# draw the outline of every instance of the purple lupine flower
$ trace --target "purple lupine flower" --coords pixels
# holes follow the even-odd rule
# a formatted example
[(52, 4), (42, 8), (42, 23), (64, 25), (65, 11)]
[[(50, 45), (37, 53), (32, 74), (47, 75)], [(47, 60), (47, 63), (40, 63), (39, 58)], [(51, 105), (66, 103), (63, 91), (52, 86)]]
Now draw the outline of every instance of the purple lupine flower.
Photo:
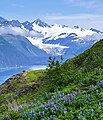
[(26, 112), (24, 112), (24, 116), (26, 117), (28, 113)]
[(34, 113), (34, 111), (32, 111), (31, 110), (30, 115), (33, 115)]
[(101, 85), (101, 83), (99, 81), (98, 84), (99, 88)]
[(54, 119), (53, 118), (52, 114), (51, 116), (50, 114), (50, 120)]
[(41, 114), (40, 110), (38, 114), (40, 115)]
[(68, 94), (68, 98), (70, 98), (70, 94)]
[(99, 101), (98, 107), (101, 108), (102, 105)]
[(96, 93), (98, 93), (98, 89), (97, 88)]
[(80, 116), (78, 116), (78, 120), (80, 120)]
[(91, 113), (94, 114), (94, 109), (91, 109)]
[(103, 80), (100, 81), (101, 85), (103, 85)]
[(87, 100), (90, 101), (91, 101), (90, 96), (90, 94), (87, 95)]
[(77, 93), (78, 92), (74, 92), (73, 96), (75, 97)]
[(47, 120), (44, 118), (40, 119), (43, 120)]
[(61, 96), (60, 91), (57, 95), (60, 97)]
[(94, 85), (90, 85), (90, 87), (91, 89), (95, 87)]
[(36, 101), (39, 99), (37, 98), (33, 99)]
[(70, 95), (69, 93), (69, 97), (72, 98), (73, 96), (72, 92)]
[(65, 95), (63, 98), (63, 99), (66, 103), (67, 101), (67, 99)]
[(83, 114), (82, 111), (79, 113), (79, 117), (80, 116)]
[(44, 111), (42, 111), (41, 114), (44, 115)]
[(103, 81), (102, 79), (99, 83), (98, 81), (98, 86), (103, 86)]
[(86, 108), (86, 112), (88, 115), (89, 112)]
[(81, 93), (80, 89), (78, 92), (78, 95), (82, 94)]
[(51, 112), (53, 113), (54, 112), (54, 108), (50, 108)]
[(55, 90), (53, 91), (56, 92), (59, 90), (57, 89)]
[(67, 108), (64, 108), (64, 115), (67, 111)]

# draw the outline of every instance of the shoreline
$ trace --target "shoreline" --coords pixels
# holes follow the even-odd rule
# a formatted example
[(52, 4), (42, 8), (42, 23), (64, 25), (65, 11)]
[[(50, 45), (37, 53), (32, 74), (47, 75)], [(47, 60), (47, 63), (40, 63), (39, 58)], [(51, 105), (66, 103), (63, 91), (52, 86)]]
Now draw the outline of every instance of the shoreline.
[(45, 65), (33, 65), (35, 66), (30, 66), (20, 67), (16, 67), (4, 69), (1, 71), (0, 72), (0, 85), (1, 85), (7, 80), (14, 75), (15, 75), (22, 72), (22, 71), (31, 70), (40, 70), (45, 69), (48, 67)]

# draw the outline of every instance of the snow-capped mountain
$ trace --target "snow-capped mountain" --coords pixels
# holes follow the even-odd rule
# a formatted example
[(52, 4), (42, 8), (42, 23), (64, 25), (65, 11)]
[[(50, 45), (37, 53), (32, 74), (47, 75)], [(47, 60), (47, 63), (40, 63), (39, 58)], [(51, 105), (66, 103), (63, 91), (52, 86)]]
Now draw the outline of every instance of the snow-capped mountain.
[(39, 19), (37, 19), (33, 22), (32, 23), (33, 27), (35, 27), (35, 25), (39, 26), (40, 27), (47, 28), (45, 27), (51, 28), (51, 26), (50, 26), (46, 23), (42, 21), (38, 18)]
[(7, 20), (2, 17), (0, 17), (0, 24), (1, 24), (5, 21)]
[[(92, 28), (93, 29), (88, 29), (80, 28), (79, 26), (75, 26), (71, 28), (69, 27), (68, 26), (55, 24), (50, 26), (47, 23), (45, 27), (45, 22), (43, 22), (39, 19), (38, 19), (34, 21), (39, 21), (33, 24), (32, 25), (32, 29), (37, 32), (42, 34), (43, 36), (40, 38), (31, 37), (31, 36), (26, 38), (32, 43), (32, 44), (37, 46), (41, 49), (45, 50), (48, 53), (55, 55), (65, 55), (66, 51), (68, 51), (69, 49), (70, 55), (71, 56), (73, 56), (75, 52), (75, 54), (77, 54), (82, 52), (86, 49), (90, 47), (92, 45), (97, 41), (102, 38), (103, 38), (103, 32), (100, 31)], [(40, 24), (41, 22), (42, 26), (38, 24)], [(76, 48), (74, 47), (77, 46)], [(68, 59), (68, 54), (67, 57)], [(72, 46), (72, 50), (71, 48)]]
[[(94, 43), (103, 38), (103, 32), (94, 28), (89, 29), (85, 29), (78, 26), (71, 27), (64, 25), (57, 25), (59, 24), (50, 25), (44, 22), (38, 18), (32, 22), (26, 21), (22, 23), (17, 20), (11, 20), (9, 21), (4, 18), (0, 17), (0, 33), (1, 35), (10, 34), (15, 36), (20, 35), (18, 36), (23, 36), (25, 39), (30, 41), (32, 45), (33, 45), (39, 49), (46, 52), (47, 54), (56, 56), (61, 55), (63, 55), (65, 59), (72, 57), (82, 52), (92, 46)], [(11, 39), (10, 37), (9, 41)], [(39, 55), (39, 52), (38, 53)]]
[(17, 27), (21, 27), (21, 23), (17, 20), (13, 20), (9, 21), (1, 17), (0, 18), (0, 27), (8, 26)]

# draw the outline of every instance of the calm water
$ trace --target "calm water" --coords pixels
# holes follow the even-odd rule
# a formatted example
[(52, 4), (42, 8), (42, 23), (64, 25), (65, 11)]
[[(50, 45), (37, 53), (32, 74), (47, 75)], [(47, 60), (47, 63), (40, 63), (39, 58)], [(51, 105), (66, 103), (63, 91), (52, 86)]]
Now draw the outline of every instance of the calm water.
[(35, 66), (30, 67), (32, 66), (22, 67), (16, 67), (10, 68), (0, 69), (0, 85), (6, 81), (7, 79), (20, 72), (24, 70), (37, 70), (44, 69), (47, 67), (44, 65), (33, 65)]

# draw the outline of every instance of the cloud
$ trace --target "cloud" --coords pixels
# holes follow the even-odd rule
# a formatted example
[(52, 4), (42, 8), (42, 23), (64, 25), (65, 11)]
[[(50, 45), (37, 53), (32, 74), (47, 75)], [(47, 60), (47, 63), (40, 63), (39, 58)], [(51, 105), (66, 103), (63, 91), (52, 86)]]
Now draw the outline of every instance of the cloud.
[(66, 0), (62, 2), (67, 5), (80, 7), (89, 8), (93, 8), (100, 7), (101, 6), (102, 8), (103, 2), (102, 0)]
[(93, 14), (76, 14), (67, 16), (62, 15), (48, 16), (46, 16), (46, 19), (51, 20), (74, 20), (74, 19), (76, 20), (79, 19), (77, 20), (82, 19), (90, 19), (99, 18), (103, 18), (103, 15), (99, 14), (101, 15)]
[(92, 27), (95, 28), (99, 29), (103, 31), (103, 14), (74, 14), (70, 15), (49, 15), (44, 17), (46, 18), (43, 18), (51, 24), (55, 24), (54, 23), (65, 25), (64, 24), (69, 26), (72, 27), (75, 25), (77, 25), (81, 27), (86, 28), (88, 29)]
[(41, 34), (34, 31), (30, 31), (22, 29), (23, 28), (9, 26), (7, 27), (0, 27), (0, 34), (8, 34), (17, 35), (26, 36), (29, 37), (27, 36), (38, 37), (42, 37)]
[(16, 3), (12, 4), (13, 7), (24, 8), (24, 5), (18, 4), (14, 4)]

